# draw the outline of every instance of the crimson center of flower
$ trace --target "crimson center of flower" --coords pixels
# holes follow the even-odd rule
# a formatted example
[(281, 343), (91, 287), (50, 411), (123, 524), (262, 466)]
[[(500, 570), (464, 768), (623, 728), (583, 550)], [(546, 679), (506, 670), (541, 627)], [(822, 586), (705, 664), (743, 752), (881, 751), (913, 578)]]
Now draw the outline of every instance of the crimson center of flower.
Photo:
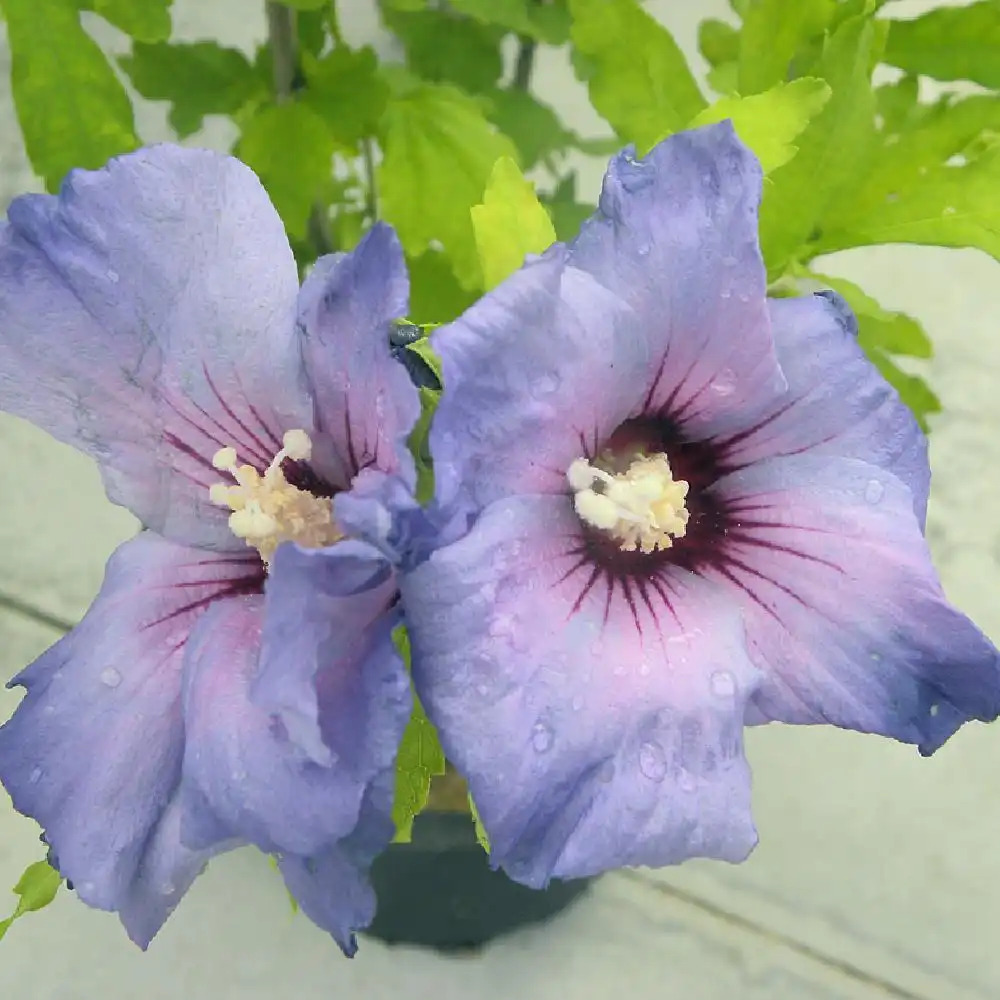
[(228, 522), (231, 531), (259, 553), (266, 568), (279, 544), (290, 540), (308, 548), (320, 548), (331, 544), (344, 536), (333, 520), (331, 500), (289, 482), (283, 467), (284, 462), (307, 463), (312, 451), (312, 441), (303, 429), (291, 429), (284, 434), (281, 448), (262, 475), (251, 465), (238, 463), (236, 449), (230, 446), (222, 448), (212, 457), (213, 467), (230, 475), (235, 485), (219, 482), (210, 487), (210, 498), (213, 503), (231, 511)]

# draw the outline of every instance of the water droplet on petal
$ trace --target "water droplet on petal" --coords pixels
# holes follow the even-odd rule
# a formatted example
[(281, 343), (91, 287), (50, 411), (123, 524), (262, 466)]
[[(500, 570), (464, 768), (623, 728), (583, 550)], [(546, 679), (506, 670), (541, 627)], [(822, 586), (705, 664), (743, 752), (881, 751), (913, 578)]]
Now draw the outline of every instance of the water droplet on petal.
[(109, 688), (115, 688), (122, 682), (122, 675), (115, 669), (109, 667), (102, 671), (99, 678), (102, 684)]
[(640, 256), (647, 256), (650, 252), (650, 244), (642, 244), (638, 246), (637, 251)]
[(649, 675), (651, 671), (651, 665), (646, 661), (642, 661), (639, 666), (638, 671), (640, 675), (644, 677)]
[(37, 784), (41, 778), (43, 773), (41, 767), (35, 767), (32, 771), (29, 777), (29, 784)]
[(176, 887), (173, 883), (167, 882), (160, 886), (160, 890), (163, 895), (171, 895), (176, 892)]
[(531, 740), (534, 748), (538, 753), (545, 753), (551, 748), (553, 741), (553, 733), (551, 727), (542, 722), (537, 722), (533, 727)]
[(119, 276), (118, 272), (110, 268), (107, 272), (107, 278), (112, 284), (116, 284), (119, 280)]
[(729, 671), (718, 671), (713, 674), (711, 678), (710, 684), (712, 692), (717, 696), (721, 698), (729, 698), (736, 692), (736, 682), (734, 677)]
[(583, 708), (584, 701), (583, 696), (577, 695), (572, 698), (571, 702), (571, 706), (574, 711), (579, 711)]
[(737, 382), (737, 374), (731, 369), (726, 368), (721, 370), (711, 382), (711, 388), (716, 394), (724, 397), (732, 394), (736, 388)]
[(641, 745), (639, 749), (639, 769), (647, 778), (660, 783), (665, 778), (667, 767), (664, 751), (657, 743), (647, 742)]
[(723, 265), (727, 267), (734, 267), (738, 263), (738, 259), (734, 256), (730, 255), (725, 255), (727, 256), (723, 256), (722, 261)]
[(732, 291), (729, 289), (723, 289), (720, 293), (720, 297), (724, 300), (730, 299), (732, 295)]
[(929, 715), (932, 717), (936, 717), (939, 713), (941, 708), (940, 704), (934, 703), (929, 708)]
[(678, 776), (678, 784), (681, 789), (686, 792), (692, 792), (696, 790), (697, 786), (697, 779), (689, 770), (681, 770)]
[(864, 496), (866, 501), (870, 504), (877, 504), (882, 498), (884, 494), (884, 486), (878, 480), (872, 479), (868, 483), (865, 489)]

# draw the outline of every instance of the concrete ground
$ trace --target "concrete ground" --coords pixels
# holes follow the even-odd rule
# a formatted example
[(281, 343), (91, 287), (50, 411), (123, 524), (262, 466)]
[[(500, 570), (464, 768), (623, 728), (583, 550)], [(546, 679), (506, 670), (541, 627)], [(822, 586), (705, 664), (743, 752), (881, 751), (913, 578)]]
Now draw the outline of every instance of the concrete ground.
[[(612, 994), (661, 1000), (874, 1000), (888, 997), (927, 1000), (993, 1000), (1000, 995), (1000, 799), (1000, 729), (971, 725), (929, 761), (909, 747), (833, 730), (768, 727), (748, 736), (761, 847), (742, 867), (697, 862), (658, 872), (623, 872), (603, 877), (589, 898), (550, 926), (514, 935), (474, 956), (451, 957), (364, 942), (357, 960), (346, 962), (323, 934), (289, 913), (283, 887), (258, 854), (240, 851), (213, 864), (145, 955), (132, 948), (113, 917), (87, 909), (65, 892), (45, 914), (19, 923), (0, 947), (0, 996), (28, 1000), (213, 1000), (231, 998), (363, 996), (369, 1000), (476, 998), (603, 998)], [(1000, 268), (978, 253), (885, 247), (840, 255), (825, 268), (859, 280), (886, 304), (918, 315), (932, 335), (938, 354), (925, 371), (945, 406), (931, 437), (934, 475), (929, 535), (947, 592), (996, 641), (1000, 641), (1000, 339)], [(53, 623), (78, 619), (96, 592), (108, 552), (135, 528), (130, 516), (106, 502), (90, 462), (17, 420), (0, 416), (0, 678), (9, 677), (59, 635)], [(176, 0), (175, 23), (183, 38), (220, 37), (249, 46), (264, 28), (243, 0)], [(0, 203), (36, 185), (23, 157), (9, 96), (6, 51), (0, 44)], [(5, 908), (5, 890), (40, 851), (34, 824), (16, 815), (0, 792), (0, 916)], [(598, 125), (562, 62), (552, 59), (539, 66), (539, 88), (564, 107), (574, 126), (594, 132)], [(648, 5), (692, 52), (697, 19), (727, 13), (726, 0), (652, 0)], [(138, 117), (144, 139), (166, 138), (163, 109), (142, 105)], [(366, 4), (349, 0), (349, 28), (356, 38), (372, 32)], [(595, 195), (602, 167), (594, 162), (584, 167), (582, 189)], [(201, 141), (225, 144), (226, 128), (214, 125)], [(17, 695), (0, 693), (0, 719), (14, 708)], [(901, 14), (928, 6), (904, 0), (893, 7)]]

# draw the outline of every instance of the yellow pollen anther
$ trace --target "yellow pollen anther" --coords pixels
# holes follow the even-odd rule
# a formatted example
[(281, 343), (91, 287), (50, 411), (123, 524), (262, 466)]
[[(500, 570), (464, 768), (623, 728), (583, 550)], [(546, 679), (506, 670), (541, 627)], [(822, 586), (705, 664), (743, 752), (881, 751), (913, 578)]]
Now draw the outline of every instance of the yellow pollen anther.
[(639, 456), (633, 459), (625, 471), (613, 474), (578, 457), (567, 470), (567, 480), (574, 493), (574, 506), (579, 517), (587, 524), (605, 532), (620, 542), (620, 547), (626, 551), (639, 550), (646, 554), (671, 547), (674, 539), (685, 536), (689, 516), (685, 501), (689, 487), (687, 481), (674, 480), (666, 454), (658, 453), (651, 456)]
[(285, 432), (282, 446), (262, 475), (252, 465), (237, 465), (237, 453), (233, 447), (223, 447), (211, 458), (214, 467), (229, 474), (236, 485), (218, 482), (209, 488), (211, 503), (231, 510), (228, 524), (233, 533), (258, 551), (266, 567), (281, 542), (292, 541), (309, 548), (325, 547), (343, 537), (333, 520), (331, 500), (327, 497), (318, 497), (289, 483), (282, 469), (284, 460), (303, 461), (310, 459), (313, 446), (309, 435), (300, 428)]

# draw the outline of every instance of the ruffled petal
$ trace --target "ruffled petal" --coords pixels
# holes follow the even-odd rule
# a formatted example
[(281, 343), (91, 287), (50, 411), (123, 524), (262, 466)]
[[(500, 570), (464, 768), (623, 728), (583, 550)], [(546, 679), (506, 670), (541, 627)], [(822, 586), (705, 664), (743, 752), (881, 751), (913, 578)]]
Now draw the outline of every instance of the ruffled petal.
[(629, 303), (638, 315), (654, 361), (636, 393), (648, 413), (659, 412), (684, 429), (686, 436), (698, 438), (725, 426), (728, 417), (783, 391), (784, 383), (773, 349), (766, 300), (766, 275), (758, 244), (758, 211), (763, 176), (755, 156), (739, 141), (729, 121), (670, 136), (640, 160), (628, 149), (610, 162), (597, 212), (570, 246), (570, 264), (591, 273), (606, 287)]
[(241, 460), (264, 469), (288, 427), (312, 428), (312, 405), (303, 374), (295, 321), (297, 270), (283, 227), (254, 173), (234, 159), (202, 150), (157, 145), (113, 160), (102, 170), (71, 172), (58, 196), (28, 195), (9, 205), (9, 225), (0, 227), (0, 405), (97, 458), (111, 499), (130, 508), (145, 525), (181, 542), (233, 549), (243, 544), (226, 529), (226, 513), (208, 502), (208, 487), (222, 477), (211, 465), (212, 455), (225, 444), (236, 447)]
[(371, 465), (388, 472), (397, 472), (412, 486), (416, 475), (406, 441), (421, 412), (418, 394), (405, 368), (392, 357), (388, 339), (390, 321), (405, 316), (408, 307), (409, 283), (401, 246), (392, 228), (378, 222), (351, 253), (320, 257), (302, 287), (298, 308), (298, 322), (304, 334), (303, 351), (314, 392), (320, 425), (335, 445), (343, 475), (348, 481), (361, 469)]
[(476, 509), (510, 493), (547, 494), (565, 492), (565, 472), (575, 458), (591, 454), (641, 402), (640, 384), (648, 380), (650, 353), (634, 312), (584, 272), (566, 265), (566, 248), (558, 244), (541, 257), (530, 262), (470, 308), (459, 320), (433, 333), (430, 343), (442, 361), (445, 388), (430, 432), (430, 447), (434, 462), (436, 496), (442, 507), (450, 507), (462, 497)]
[(28, 691), (9, 722), (0, 728), (0, 778), (18, 810), (40, 822), (63, 875), (72, 880), (81, 899), (93, 907), (131, 912), (137, 939), (146, 944), (169, 911), (164, 905), (167, 883), (181, 885), (187, 880), (172, 873), (189, 870), (189, 855), (161, 829), (180, 778), (184, 736), (181, 702), (182, 657), (191, 628), (211, 603), (260, 587), (260, 560), (214, 555), (176, 545), (149, 532), (123, 544), (110, 559), (103, 587), (83, 621), (14, 680)]
[(518, 497), (488, 506), (465, 539), (440, 549), (403, 580), (402, 591), (411, 643), (416, 690), (439, 732), (447, 756), (466, 777), (491, 841), (493, 860), (526, 885), (543, 886), (550, 877), (584, 876), (624, 865), (665, 865), (698, 855), (741, 861), (757, 842), (749, 807), (749, 770), (742, 751), (743, 713), (759, 677), (746, 652), (738, 605), (717, 589), (681, 570), (639, 582), (603, 574), (582, 552), (578, 521), (566, 497)]
[(376, 845), (387, 843), (395, 830), (389, 817), (394, 789), (394, 774), (385, 774), (369, 788), (363, 801), (359, 831), (371, 831), (363, 836), (355, 835), (317, 856), (307, 857), (284, 855), (279, 858), (278, 865), (288, 888), (305, 914), (316, 924), (330, 934), (349, 958), (358, 950), (354, 932), (369, 926), (375, 914), (376, 898), (367, 874), (378, 852)]
[(727, 467), (739, 467), (768, 458), (805, 453), (853, 458), (868, 462), (894, 474), (909, 487), (921, 528), (925, 521), (930, 477), (926, 440), (911, 412), (866, 356), (857, 341), (857, 325), (847, 305), (832, 293), (769, 301), (769, 307), (779, 361), (788, 383), (788, 393), (769, 401), (766, 407), (746, 416), (740, 429), (715, 442)]
[[(411, 706), (409, 679), (390, 635), (398, 617), (389, 609), (396, 595), (390, 568), (374, 551), (359, 543), (343, 543), (330, 550), (304, 550), (288, 544), (277, 551), (267, 589), (266, 625), (254, 600), (222, 602), (208, 611), (192, 635), (185, 662), (184, 715), (186, 734), (184, 781), (196, 790), (218, 820), (207, 827), (200, 810), (183, 834), (192, 847), (218, 838), (221, 828), (270, 852), (317, 855), (357, 831), (363, 797), (371, 782), (391, 771)], [(259, 669), (262, 683), (255, 702), (250, 697)]]
[(932, 753), (968, 719), (994, 720), (1000, 712), (1000, 654), (981, 632), (944, 598), (913, 508), (912, 494), (900, 480), (881, 469), (857, 460), (805, 455), (759, 462), (718, 482), (737, 520), (720, 546), (719, 555), (701, 571), (722, 585), (742, 606), (751, 650), (765, 676), (748, 716), (749, 721), (824, 722), (917, 744), (924, 754)]

